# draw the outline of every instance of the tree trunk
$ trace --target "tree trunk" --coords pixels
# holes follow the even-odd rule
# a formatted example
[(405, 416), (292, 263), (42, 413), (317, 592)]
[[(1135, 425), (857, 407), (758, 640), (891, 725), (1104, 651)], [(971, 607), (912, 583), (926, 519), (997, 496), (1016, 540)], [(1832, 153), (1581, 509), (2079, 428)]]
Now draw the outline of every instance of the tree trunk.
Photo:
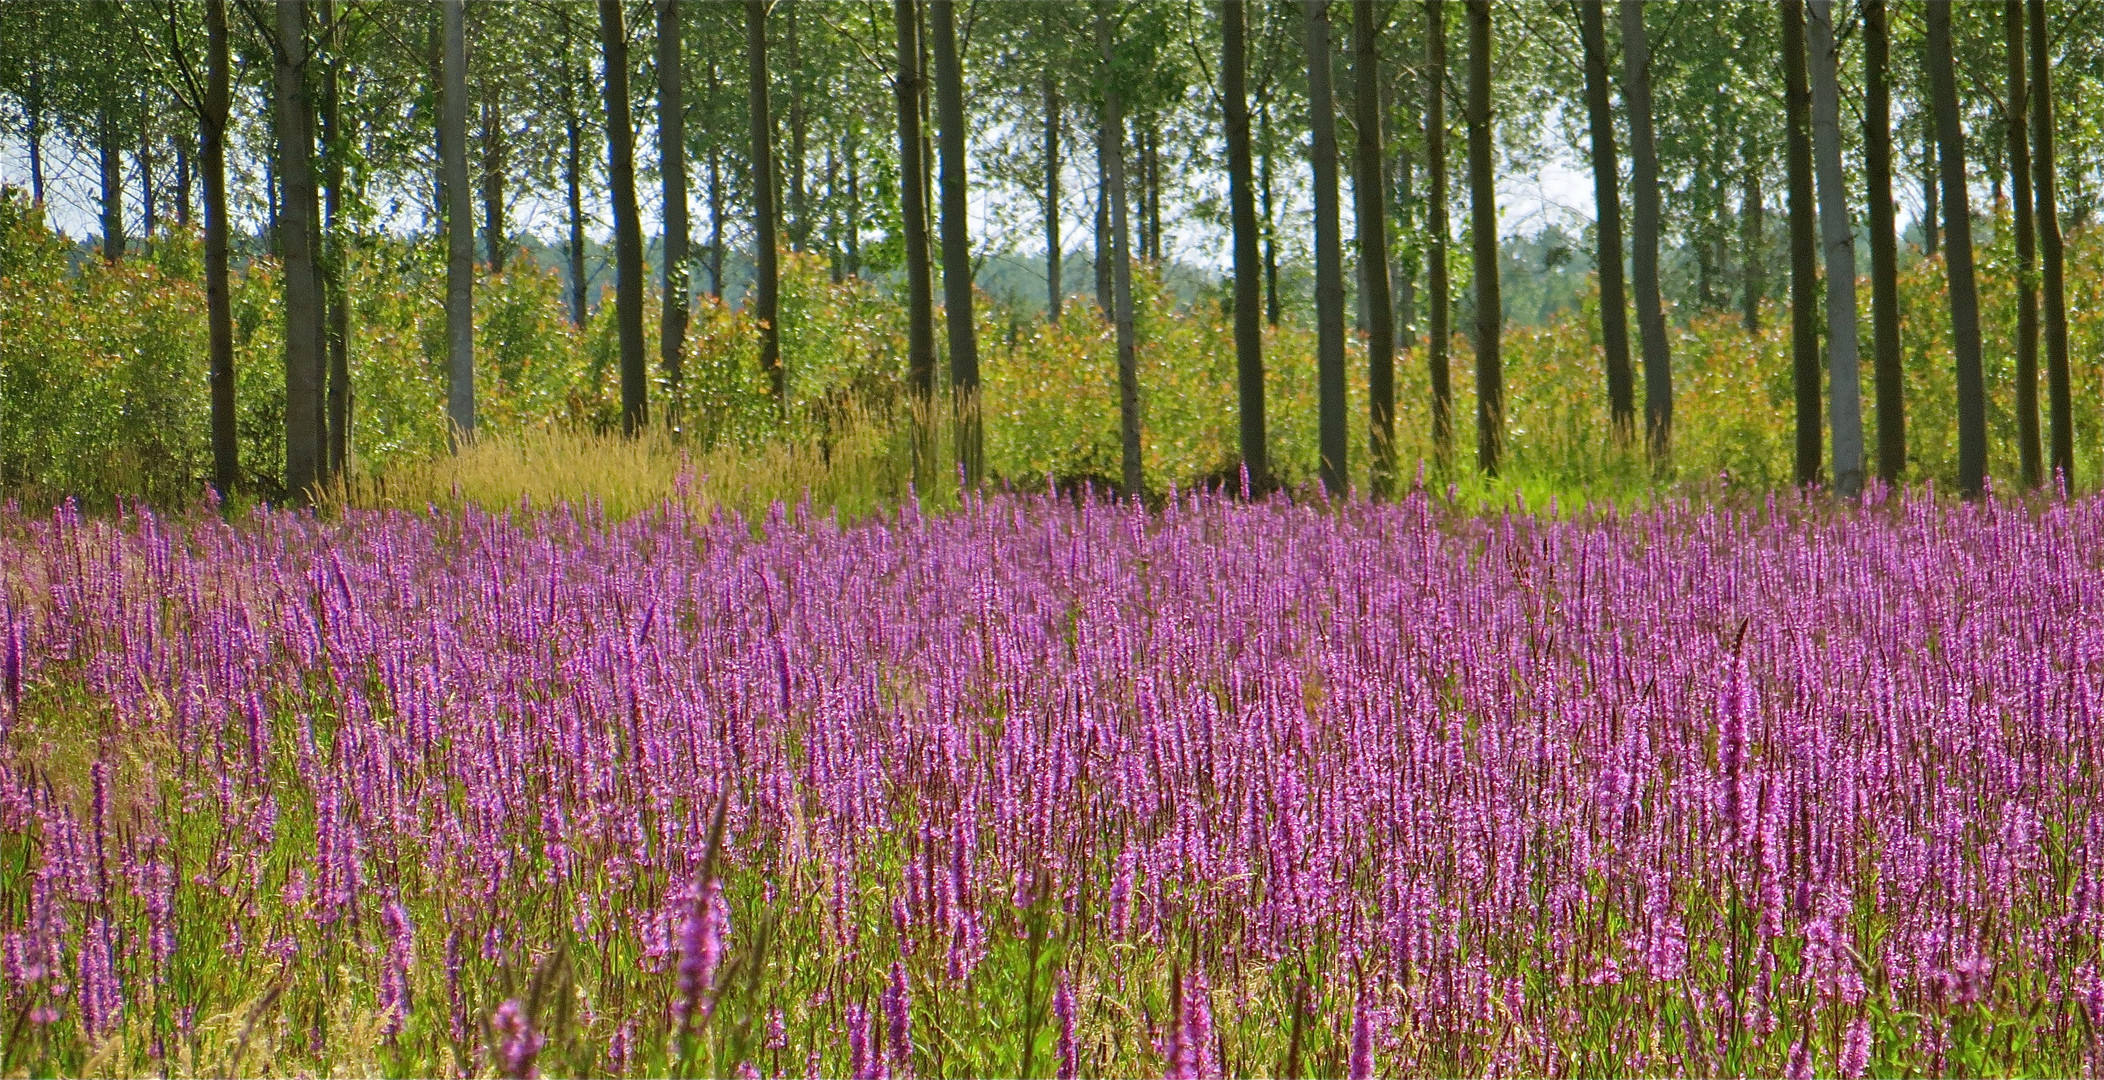
[(231, 494), (239, 480), (239, 455), (235, 387), (234, 352), (229, 277), (229, 224), (227, 214), (226, 141), (230, 112), (230, 52), (226, 0), (206, 0), (207, 52), (207, 80), (202, 106), (200, 151), (204, 190), (204, 264), (208, 321), (211, 442), (214, 462), (213, 489), (223, 501)]
[(1110, 166), (1106, 153), (1106, 134), (1108, 121), (1104, 116), (1099, 102), (1097, 145), (1097, 194), (1093, 224), (1093, 263), (1097, 306), (1106, 319), (1112, 314), (1112, 261), (1108, 194)]
[(1832, 434), (1831, 473), (1837, 495), (1852, 498), (1860, 492), (1864, 480), (1856, 301), (1855, 245), (1847, 199), (1846, 176), (1843, 170), (1836, 28), (1833, 23), (1833, 0), (1810, 0), (1807, 48), (1808, 71), (1811, 86), (1819, 212), (1826, 277), (1829, 383), (1829, 422)]
[(1816, 299), (1816, 222), (1809, 128), (1809, 95), (1802, 0), (1784, 0), (1780, 7), (1783, 36), (1787, 140), (1786, 146), (1791, 267), (1791, 310), (1793, 381), (1796, 414), (1795, 482), (1801, 486), (1816, 483), (1819, 479), (1823, 438), (1820, 402)]
[(1389, 160), (1392, 230), (1398, 242), (1390, 257), (1391, 279), (1394, 292), (1393, 317), (1399, 357), (1416, 347), (1417, 319), (1416, 280), (1421, 261), (1414, 199), (1410, 133), (1417, 131), (1422, 117), (1403, 75), (1407, 69), (1392, 56), (1386, 66), (1388, 93), (1384, 99), (1393, 111), (1390, 122), (1395, 133)]
[(899, 180), (908, 300), (908, 385), (921, 408), (932, 408), (934, 368), (932, 273), (928, 241), (923, 150), (920, 107), (919, 22), (914, 0), (895, 0), (898, 69), (895, 80), (901, 164)]
[(844, 224), (846, 273), (847, 277), (860, 279), (860, 241), (861, 211), (859, 177), (859, 149), (856, 139), (859, 127), (851, 124), (845, 136), (846, 198), (845, 220)]
[(2037, 488), (2042, 479), (2038, 400), (2039, 315), (2032, 179), (2027, 125), (2029, 112), (2025, 63), (2024, 12), (2022, 0), (2005, 0), (2004, 11), (2007, 58), (2008, 95), (2005, 101), (2011, 202), (2017, 259), (2018, 311), (2016, 349), (2016, 404), (2022, 484), (2027, 489)]
[(1504, 437), (1503, 389), (1500, 336), (1502, 327), (1491, 104), (1492, 32), (1490, 0), (1468, 0), (1470, 42), (1468, 128), (1473, 273), (1476, 293), (1475, 336), (1479, 469), (1494, 478), (1500, 471)]
[(688, 324), (691, 287), (685, 150), (682, 0), (657, 0), (658, 140), (664, 237), (661, 321), (659, 351), (667, 386), (667, 422), (674, 435), (680, 433), (683, 372), (683, 347)]
[(1347, 440), (1344, 303), (1335, 111), (1330, 81), (1333, 60), (1327, 0), (1303, 0), (1311, 135), (1310, 163), (1313, 177), (1313, 204), (1320, 469), (1320, 480), (1330, 498), (1344, 497), (1350, 486)]
[(1983, 494), (1986, 468), (1986, 426), (1981, 334), (1970, 228), (1969, 197), (1966, 183), (1964, 142), (1952, 50), (1949, 0), (1931, 0), (1927, 5), (1927, 50), (1932, 102), (1937, 129), (1948, 285), (1958, 413), (1958, 487), (1962, 496), (1973, 498)]
[(342, 29), (336, 0), (323, 0), (322, 10), (330, 51), (323, 78), (323, 139), (325, 170), (323, 276), (326, 321), (327, 364), (325, 402), (327, 475), (341, 478), (348, 468), (349, 429), (352, 403), (348, 368), (349, 306), (345, 276), (347, 255), (342, 239), (342, 201), (346, 182), (345, 137), (342, 127), (339, 75)]
[(1144, 157), (1146, 201), (1148, 222), (1147, 231), (1148, 236), (1147, 259), (1157, 265), (1162, 261), (1161, 189), (1159, 159), (1159, 131), (1157, 118), (1151, 117), (1147, 127)]
[[(721, 175), (721, 149), (713, 133), (710, 138), (708, 195), (710, 219), (709, 266), (711, 294), (720, 302), (724, 296), (723, 267), (725, 253), (724, 230), (724, 193)], [(712, 111), (718, 98), (719, 84), (719, 70), (715, 60), (711, 59), (709, 66), (709, 98)]]
[(1356, 122), (1355, 219), (1367, 333), (1366, 347), (1369, 367), (1370, 485), (1372, 496), (1380, 500), (1391, 495), (1396, 469), (1394, 418), (1394, 330), (1385, 215), (1386, 194), (1383, 167), (1382, 104), (1374, 0), (1353, 0), (1354, 67), (1353, 75)]
[(45, 169), (43, 153), (43, 140), (46, 128), (42, 73), (33, 69), (28, 75), (25, 108), (27, 114), (28, 150), (32, 189), (32, 198), (35, 204), (42, 205), (45, 199)]
[(1631, 192), (1633, 217), (1631, 275), (1646, 383), (1645, 446), (1655, 468), (1663, 469), (1670, 454), (1672, 400), (1670, 359), (1659, 277), (1658, 247), (1661, 228), (1659, 170), (1653, 133), (1648, 43), (1641, 0), (1619, 0), (1624, 63), (1624, 102), (1629, 114), (1632, 165)]
[(1622, 221), (1618, 190), (1619, 172), (1609, 86), (1603, 0), (1581, 0), (1577, 5), (1581, 25), (1596, 207), (1596, 264), (1600, 293), (1600, 314), (1611, 422), (1616, 440), (1626, 442), (1634, 435), (1633, 377), (1630, 365), (1626, 298), (1624, 284)]
[(956, 412), (956, 461), (963, 468), (966, 487), (977, 488), (983, 473), (981, 434), (977, 397), (979, 390), (979, 367), (973, 311), (973, 275), (967, 214), (966, 133), (960, 56), (957, 48), (954, 0), (930, 0), (928, 12), (933, 31), (933, 62), (940, 128), (942, 253), (951, 386)]
[(1266, 323), (1274, 329), (1278, 326), (1283, 313), (1277, 278), (1276, 221), (1268, 103), (1258, 112), (1262, 131), (1259, 179), (1262, 217)]
[(1060, 180), (1060, 134), (1061, 96), (1058, 76), (1049, 65), (1043, 75), (1043, 90), (1045, 117), (1043, 150), (1044, 172), (1044, 221), (1047, 249), (1047, 323), (1058, 323), (1061, 312), (1062, 293), (1061, 278), (1061, 244), (1059, 214)]
[(791, 249), (800, 253), (807, 250), (811, 231), (806, 170), (807, 123), (803, 89), (803, 79), (797, 16), (801, 6), (798, 0), (780, 0), (784, 15), (788, 70), (790, 154), (787, 164)]
[(2071, 490), (2074, 480), (2072, 442), (2071, 397), (2062, 238), (2057, 214), (2053, 108), (2051, 90), (2051, 72), (2044, 0), (2030, 0), (2028, 5), (2031, 84), (2030, 89), (2034, 219), (2041, 258), (2049, 414), (2049, 463), (2063, 491)]
[(585, 253), (585, 236), (582, 200), (582, 117), (573, 101), (565, 118), (566, 133), (565, 181), (568, 222), (568, 256), (570, 302), (573, 324), (581, 328), (588, 319), (588, 286)]
[(126, 247), (123, 225), (123, 194), (121, 152), (118, 143), (117, 128), (105, 109), (98, 113), (97, 145), (100, 168), (102, 229), (103, 233), (102, 254), (107, 263), (114, 264), (122, 260)]
[(1754, 161), (1752, 136), (1745, 141), (1747, 159), (1742, 180), (1741, 216), (1742, 326), (1747, 334), (1757, 334), (1760, 330), (1760, 305), (1765, 296), (1766, 282), (1764, 198), (1761, 166)]
[(134, 156), (138, 166), (141, 201), (141, 227), (142, 251), (149, 251), (158, 225), (154, 181), (154, 161), (148, 117), (149, 106), (142, 92), (140, 103), (141, 115), (137, 141), (134, 148)]
[(1134, 319), (1124, 157), (1124, 130), (1121, 99), (1115, 67), (1115, 51), (1109, 6), (1100, 0), (1095, 6), (1096, 34), (1101, 63), (1102, 97), (1104, 105), (1104, 156), (1108, 164), (1114, 320), (1117, 349), (1120, 397), (1122, 494), (1129, 499), (1144, 495)]
[(760, 365), (767, 378), (779, 413), (786, 416), (787, 404), (785, 374), (779, 350), (779, 291), (775, 181), (770, 112), (766, 28), (768, 0), (747, 0), (745, 7), (749, 72), (749, 98), (755, 251), (755, 317), (760, 329)]
[(323, 312), (313, 243), (316, 229), (316, 187), (311, 163), (312, 111), (305, 84), (304, 59), (307, 53), (305, 0), (277, 0), (274, 87), (278, 153), (282, 174), (283, 196), (280, 222), (285, 298), (285, 490), (293, 502), (307, 502), (316, 483), (325, 479), (323, 396)]
[(444, 0), (443, 97), (441, 111), (443, 161), (447, 206), (448, 259), (446, 305), (449, 384), (448, 413), (457, 441), (471, 439), (475, 425), (472, 302), (474, 250), (473, 219), (467, 176), (466, 131), (466, 62), (463, 0)]
[(615, 236), (615, 303), (619, 345), (623, 435), (634, 436), (647, 424), (647, 379), (642, 319), (644, 266), (634, 174), (634, 138), (629, 95), (629, 57), (621, 0), (598, 0), (609, 161), (609, 192)]
[(480, 141), (482, 145), (480, 186), (484, 213), (484, 243), (491, 273), (503, 273), (509, 252), (504, 189), (507, 151), (499, 103), (493, 83), (487, 90), (480, 111)]
[(1251, 129), (1246, 86), (1247, 53), (1245, 39), (1246, 0), (1224, 0), (1220, 5), (1222, 45), (1221, 89), (1228, 163), (1234, 294), (1233, 311), (1238, 390), (1240, 450), (1246, 493), (1260, 493), (1269, 487), (1265, 424), (1265, 395), (1260, 318), (1261, 266), (1252, 172)]
[(1932, 118), (1924, 117), (1924, 140), (1922, 166), (1924, 212), (1921, 222), (1924, 257), (1932, 257), (1937, 254), (1939, 243), (1940, 217), (1938, 193), (1940, 181), (1940, 172), (1937, 160), (1937, 139)]
[(1863, 7), (1866, 93), (1864, 160), (1868, 190), (1868, 208), (1874, 336), (1874, 374), (1878, 427), (1878, 475), (1887, 486), (1897, 483), (1905, 465), (1905, 452), (1902, 362), (1897, 289), (1897, 247), (1892, 186), (1890, 108), (1888, 76), (1890, 49), (1885, 0), (1866, 0)]
[(1427, 360), (1431, 399), (1431, 422), (1435, 456), (1442, 468), (1451, 462), (1453, 440), (1449, 356), (1452, 335), (1448, 253), (1450, 230), (1446, 142), (1447, 116), (1445, 93), (1447, 66), (1445, 39), (1445, 0), (1425, 0), (1427, 56), (1425, 76), (1427, 204)]

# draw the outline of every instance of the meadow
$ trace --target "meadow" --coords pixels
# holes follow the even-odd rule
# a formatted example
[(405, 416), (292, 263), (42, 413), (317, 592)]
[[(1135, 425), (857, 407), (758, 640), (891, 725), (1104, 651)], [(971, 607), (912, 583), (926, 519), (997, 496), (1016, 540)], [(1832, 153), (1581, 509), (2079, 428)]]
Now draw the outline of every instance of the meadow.
[(803, 505), (752, 519), (667, 506), (620, 520), (589, 509), (450, 513), (7, 515), (1, 519), (0, 910), (9, 1075), (1701, 1075), (2083, 1075), (2103, 1067), (2104, 771), (2096, 760), (2104, 667), (2104, 499), (2025, 505), (1880, 495), (1852, 512), (1784, 497), (1562, 516), (1458, 514), (1421, 491), (1391, 505), (1179, 497), (1153, 513), (1130, 503), (999, 495), (936, 516), (909, 504), (851, 525)]

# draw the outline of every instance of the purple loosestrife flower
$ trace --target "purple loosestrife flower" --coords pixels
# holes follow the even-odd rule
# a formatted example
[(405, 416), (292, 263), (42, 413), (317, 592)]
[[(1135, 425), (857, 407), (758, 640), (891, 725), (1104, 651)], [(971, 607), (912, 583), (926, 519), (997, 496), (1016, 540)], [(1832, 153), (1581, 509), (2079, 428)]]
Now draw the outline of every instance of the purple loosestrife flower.
[(895, 1080), (909, 1080), (912, 1075), (911, 1002), (906, 972), (902, 961), (895, 961), (892, 966), (890, 983), (884, 992), (882, 1002), (888, 1025), (888, 1049), (890, 1070)]
[(112, 965), (112, 951), (107, 924), (99, 916), (89, 923), (86, 937), (81, 946), (79, 968), (79, 996), (82, 1026), (89, 1041), (97, 1040), (114, 1029), (120, 1018), (125, 1002)]
[(854, 1080), (875, 1080), (878, 1070), (872, 1051), (868, 1011), (859, 1005), (851, 1004), (846, 1007), (851, 1075)]
[(1182, 1015), (1184, 1028), (1181, 1044), (1187, 1056), (1191, 1075), (1198, 1080), (1214, 1080), (1219, 1074), (1212, 1022), (1210, 989), (1202, 973), (1195, 972), (1185, 980)]
[(1374, 1073), (1371, 1024), (1366, 995), (1362, 992), (1354, 1008), (1352, 1038), (1349, 1065), (1349, 1077), (1353, 1080), (1372, 1080)]
[(723, 897), (720, 879), (712, 879), (695, 889), (681, 931), (681, 957), (677, 971), (677, 997), (674, 1004), (676, 1025), (685, 1030), (695, 1019), (707, 1017), (713, 1007), (714, 980), (724, 954), (724, 939), (728, 929), (727, 903)]
[(510, 1080), (537, 1080), (540, 1074), (536, 1063), (537, 1057), (545, 1042), (545, 1037), (534, 1029), (520, 1002), (516, 999), (509, 999), (502, 1003), (490, 1019), (493, 1059), (498, 1071)]
[(1848, 1028), (1838, 1064), (1838, 1070), (1843, 1080), (1859, 1080), (1866, 1074), (1871, 1047), (1871, 1034), (1867, 1018), (1859, 1015)]
[(380, 984), (380, 1006), (385, 1018), (381, 1034), (390, 1037), (400, 1034), (412, 1008), (410, 978), (414, 966), (414, 925), (398, 899), (389, 899), (383, 907), (381, 916), (382, 926), (387, 938), (388, 953)]
[(1075, 1026), (1077, 1011), (1071, 984), (1067, 976), (1062, 972), (1053, 1000), (1053, 1011), (1058, 1024), (1057, 1052), (1058, 1056), (1057, 1080), (1075, 1080), (1079, 1075), (1079, 1058), (1075, 1035)]

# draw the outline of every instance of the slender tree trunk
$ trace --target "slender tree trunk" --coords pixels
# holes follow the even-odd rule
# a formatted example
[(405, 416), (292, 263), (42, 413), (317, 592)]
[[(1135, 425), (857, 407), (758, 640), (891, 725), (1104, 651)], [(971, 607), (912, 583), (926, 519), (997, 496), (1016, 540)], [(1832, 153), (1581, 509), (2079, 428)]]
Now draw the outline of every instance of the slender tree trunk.
[(1252, 173), (1251, 128), (1246, 85), (1247, 53), (1245, 39), (1246, 0), (1224, 0), (1220, 5), (1222, 43), (1221, 89), (1228, 160), (1230, 213), (1232, 233), (1234, 337), (1237, 361), (1240, 451), (1247, 492), (1256, 493), (1269, 489), (1265, 423), (1265, 395), (1260, 318), (1261, 266)]
[(1853, 497), (1860, 492), (1864, 478), (1856, 301), (1855, 243), (1850, 218), (1842, 158), (1837, 43), (1832, 0), (1810, 0), (1807, 49), (1812, 106), (1820, 221), (1827, 287), (1826, 296), (1829, 375), (1829, 422), (1832, 434), (1831, 474), (1838, 496)]
[(2018, 310), (2016, 352), (2017, 381), (2016, 402), (2022, 483), (2026, 489), (2036, 488), (2042, 479), (2038, 400), (2039, 315), (2036, 246), (2030, 152), (2027, 127), (2029, 111), (2025, 62), (2024, 12), (2022, 0), (2004, 0), (2007, 60), (2006, 141), (2010, 171), (2011, 204), (2018, 264)]
[(43, 141), (46, 128), (42, 71), (33, 70), (28, 73), (25, 107), (27, 114), (28, 149), (33, 201), (38, 205), (43, 205), (45, 197), (45, 169), (43, 153)]
[(1747, 334), (1757, 334), (1760, 330), (1760, 306), (1766, 291), (1766, 255), (1765, 209), (1761, 167), (1753, 158), (1753, 138), (1749, 135), (1744, 144), (1747, 150), (1742, 183), (1741, 218), (1742, 326)]
[(106, 263), (115, 264), (123, 258), (126, 248), (123, 224), (123, 194), (121, 153), (118, 143), (117, 128), (105, 108), (98, 115), (98, 147), (100, 166), (102, 225), (103, 234), (102, 253)]
[(325, 478), (323, 408), (323, 311), (313, 243), (316, 230), (316, 190), (311, 161), (311, 108), (305, 84), (304, 59), (307, 53), (305, 0), (277, 0), (274, 81), (278, 149), (284, 193), (280, 222), (285, 296), (286, 442), (285, 494), (295, 502), (306, 502), (314, 485)]
[(588, 284), (585, 254), (585, 234), (582, 198), (582, 117), (573, 101), (565, 118), (566, 132), (565, 183), (568, 218), (568, 255), (570, 303), (574, 326), (583, 327), (588, 318)]
[(1417, 323), (1416, 277), (1421, 267), (1420, 228), (1416, 219), (1411, 136), (1420, 128), (1421, 114), (1403, 74), (1407, 69), (1392, 56), (1386, 68), (1390, 92), (1386, 98), (1389, 107), (1395, 111), (1390, 120), (1395, 135), (1389, 160), (1393, 173), (1390, 183), (1391, 205), (1398, 250), (1392, 251), (1390, 261), (1394, 298), (1394, 321), (1399, 359), (1416, 347)]
[(206, 0), (207, 74), (200, 129), (200, 145), (204, 190), (204, 263), (208, 320), (211, 441), (214, 462), (213, 487), (222, 501), (232, 493), (239, 480), (239, 446), (236, 419), (234, 352), (229, 279), (229, 224), (227, 215), (226, 138), (230, 113), (230, 52), (226, 0)]
[(1047, 249), (1047, 322), (1058, 323), (1061, 312), (1061, 244), (1059, 214), (1060, 182), (1060, 136), (1061, 94), (1058, 76), (1049, 65), (1043, 75), (1043, 90), (1045, 117), (1043, 150), (1044, 172), (1044, 221)]
[(688, 324), (691, 287), (685, 146), (682, 0), (657, 0), (658, 137), (664, 234), (662, 296), (659, 353), (666, 381), (668, 426), (675, 435), (680, 432), (683, 384), (683, 348)]
[(346, 180), (344, 134), (342, 124), (339, 76), (342, 30), (337, 0), (323, 0), (322, 11), (330, 51), (323, 77), (323, 140), (325, 171), (323, 270), (324, 297), (326, 304), (326, 472), (331, 479), (343, 476), (347, 470), (352, 399), (348, 367), (349, 307), (346, 282), (347, 254), (342, 238), (342, 201)]
[(1282, 306), (1277, 277), (1278, 266), (1276, 236), (1277, 228), (1273, 182), (1272, 144), (1267, 104), (1259, 110), (1259, 120), (1262, 130), (1259, 178), (1264, 249), (1265, 315), (1267, 325), (1277, 328), (1282, 315)]
[(1473, 266), (1476, 296), (1475, 335), (1479, 469), (1494, 478), (1500, 471), (1504, 438), (1504, 411), (1501, 348), (1502, 310), (1500, 293), (1491, 100), (1492, 43), (1493, 39), (1490, 0), (1468, 0), (1470, 42), (1468, 128)]
[(1313, 176), (1314, 241), (1320, 467), (1320, 481), (1331, 498), (1344, 497), (1350, 486), (1347, 442), (1344, 303), (1335, 111), (1330, 81), (1333, 60), (1327, 0), (1303, 0), (1311, 138), (1310, 163)]
[(2051, 72), (2044, 0), (2028, 0), (2028, 23), (2034, 219), (2041, 258), (2049, 416), (2048, 462), (2062, 489), (2071, 491), (2074, 479), (2072, 441), (2071, 398), (2062, 237), (2057, 213), (2053, 107), (2051, 89)]
[(983, 473), (981, 434), (977, 397), (979, 390), (979, 367), (973, 309), (973, 273), (967, 215), (966, 132), (961, 65), (956, 36), (956, 18), (953, 0), (930, 0), (928, 12), (933, 31), (933, 61), (940, 128), (942, 257), (951, 385), (956, 415), (956, 456), (968, 488), (977, 488)]
[(1939, 246), (1940, 219), (1939, 200), (1940, 171), (1937, 159), (1937, 140), (1933, 120), (1924, 117), (1923, 188), (1924, 211), (1921, 224), (1924, 256), (1932, 257), (1937, 254)]
[(636, 436), (647, 423), (647, 379), (642, 318), (644, 264), (634, 174), (634, 138), (629, 91), (629, 56), (621, 0), (598, 0), (609, 162), (608, 179), (615, 237), (615, 304), (619, 344), (623, 434)]
[(1958, 488), (1968, 499), (1983, 494), (1986, 468), (1986, 426), (1981, 334), (1970, 228), (1969, 196), (1966, 184), (1964, 136), (1961, 124), (1952, 51), (1950, 0), (1931, 0), (1927, 5), (1927, 50), (1932, 102), (1938, 133), (1941, 188), (1958, 415)]
[(900, 192), (909, 313), (909, 388), (923, 408), (931, 408), (934, 383), (932, 272), (928, 241), (923, 152), (920, 105), (919, 22), (914, 0), (895, 0), (898, 69), (895, 80), (900, 142)]
[(1863, 5), (1866, 91), (1864, 159), (1868, 191), (1874, 343), (1874, 374), (1878, 427), (1878, 474), (1886, 485), (1897, 484), (1905, 464), (1903, 381), (1897, 286), (1897, 246), (1893, 197), (1889, 85), (1889, 35), (1885, 0), (1866, 0)]
[(1149, 116), (1144, 153), (1148, 239), (1147, 258), (1151, 263), (1158, 264), (1162, 261), (1161, 188), (1159, 162), (1159, 130), (1155, 117)]
[(829, 141), (826, 147), (826, 159), (823, 194), (820, 199), (823, 206), (823, 223), (830, 279), (836, 285), (845, 282), (845, 271), (840, 242), (839, 183), (840, 145)]
[(1435, 454), (1442, 469), (1451, 462), (1453, 437), (1449, 358), (1452, 336), (1448, 252), (1450, 234), (1447, 154), (1446, 149), (1447, 115), (1445, 92), (1447, 65), (1445, 38), (1445, 0), (1425, 0), (1427, 56), (1425, 73), (1427, 205), (1427, 360), (1431, 399), (1431, 424)]
[(1355, 218), (1367, 336), (1366, 346), (1369, 366), (1370, 486), (1373, 498), (1384, 499), (1391, 495), (1396, 472), (1394, 418), (1394, 330), (1385, 215), (1386, 195), (1383, 164), (1382, 103), (1374, 0), (1353, 0), (1353, 104), (1356, 116)]
[(1104, 155), (1108, 165), (1114, 317), (1120, 392), (1122, 491), (1126, 498), (1137, 498), (1144, 494), (1134, 318), (1126, 193), (1124, 127), (1120, 89), (1117, 82), (1115, 47), (1109, 6), (1100, 0), (1095, 5), (1096, 35), (1101, 64), (1102, 96), (1104, 107)]
[(1097, 186), (1093, 225), (1094, 283), (1098, 308), (1107, 319), (1113, 311), (1112, 295), (1112, 261), (1108, 194), (1110, 169), (1106, 148), (1107, 119), (1103, 116), (1099, 102), (1097, 142)]
[(1791, 266), (1791, 314), (1794, 398), (1796, 411), (1795, 480), (1801, 486), (1819, 481), (1823, 435), (1820, 403), (1816, 299), (1817, 221), (1809, 129), (1809, 94), (1802, 0), (1784, 0), (1780, 8), (1783, 36), (1787, 141), (1788, 202)]
[(503, 273), (509, 252), (507, 220), (504, 195), (507, 150), (500, 107), (493, 83), (487, 90), (480, 111), (480, 140), (482, 147), (480, 186), (484, 212), (484, 244), (491, 273)]
[(860, 257), (860, 228), (862, 223), (859, 180), (859, 147), (857, 141), (859, 126), (851, 124), (847, 132), (844, 152), (846, 172), (845, 247), (847, 277), (859, 279), (861, 270)]
[[(711, 294), (720, 302), (724, 296), (723, 267), (725, 252), (724, 229), (725, 224), (724, 193), (721, 175), (722, 152), (717, 139), (712, 133), (710, 138), (708, 194), (710, 218), (709, 269)], [(712, 111), (720, 88), (718, 63), (712, 58), (709, 63), (708, 88)]]
[(1623, 93), (1631, 133), (1633, 236), (1631, 275), (1646, 383), (1645, 444), (1655, 468), (1664, 468), (1670, 454), (1672, 401), (1670, 357), (1659, 277), (1658, 247), (1661, 228), (1659, 170), (1653, 134), (1648, 39), (1643, 22), (1642, 0), (1619, 0), (1625, 75)]
[(134, 156), (138, 166), (141, 201), (141, 227), (142, 251), (149, 251), (158, 225), (154, 178), (154, 159), (148, 118), (149, 106), (142, 92), (140, 103), (141, 115), (137, 141), (134, 148)]
[(464, 0), (444, 0), (443, 100), (441, 110), (443, 161), (447, 208), (448, 261), (446, 302), (449, 384), (448, 413), (457, 440), (471, 440), (475, 425), (472, 304), (474, 249), (473, 216), (467, 177), (466, 130), (467, 99)]
[(811, 232), (806, 167), (807, 124), (797, 15), (801, 8), (800, 0), (778, 0), (783, 8), (788, 68), (790, 153), (787, 168), (789, 210), (791, 215), (790, 236), (792, 251), (807, 251)]
[(779, 289), (774, 159), (772, 149), (773, 124), (770, 118), (766, 24), (768, 0), (747, 0), (745, 7), (749, 72), (749, 108), (751, 123), (755, 253), (755, 316), (760, 328), (760, 365), (767, 378), (779, 412), (786, 416), (787, 404), (785, 374), (779, 350)]
[(1634, 436), (1633, 378), (1630, 363), (1626, 298), (1624, 288), (1622, 220), (1618, 189), (1619, 171), (1609, 86), (1603, 0), (1581, 0), (1577, 5), (1581, 25), (1596, 207), (1596, 263), (1600, 294), (1600, 315), (1611, 422), (1616, 439), (1625, 442)]

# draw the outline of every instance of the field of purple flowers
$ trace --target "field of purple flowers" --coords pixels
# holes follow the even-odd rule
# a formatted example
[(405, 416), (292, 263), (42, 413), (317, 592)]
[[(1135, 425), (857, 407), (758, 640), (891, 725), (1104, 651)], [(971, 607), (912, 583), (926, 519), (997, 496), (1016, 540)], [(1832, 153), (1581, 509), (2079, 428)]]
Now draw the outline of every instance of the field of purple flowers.
[(159, 518), (0, 517), (0, 922), (6, 970), (0, 1072), (779, 1075), (2080, 1074), (2099, 1070), (2104, 918), (2104, 501), (1963, 506), (1916, 496), (1846, 513), (1788, 503), (1582, 516), (1463, 516), (1419, 495), (1391, 507), (1181, 500), (1158, 512), (1017, 497), (844, 527), (792, 511), (755, 524), (660, 513), (617, 523), (584, 512)]

